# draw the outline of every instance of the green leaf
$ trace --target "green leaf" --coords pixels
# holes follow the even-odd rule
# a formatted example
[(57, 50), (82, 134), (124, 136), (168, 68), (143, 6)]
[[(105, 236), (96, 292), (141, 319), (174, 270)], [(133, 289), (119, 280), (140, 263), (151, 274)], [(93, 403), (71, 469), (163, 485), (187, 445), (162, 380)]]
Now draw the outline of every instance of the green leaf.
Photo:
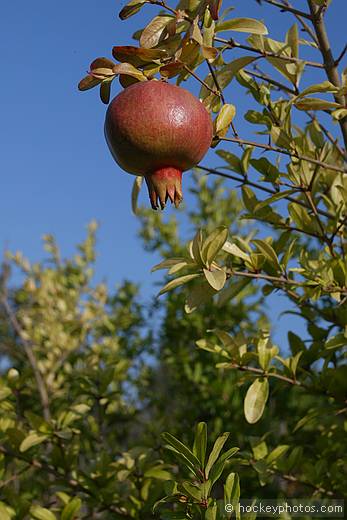
[(235, 256), (242, 259), (242, 260), (247, 261), (250, 259), (249, 255), (242, 250), (235, 244), (228, 241), (223, 245), (223, 250), (231, 255)]
[(325, 343), (324, 347), (327, 349), (334, 349), (342, 347), (347, 345), (347, 339), (343, 333), (341, 333), (336, 335), (329, 338)]
[(245, 32), (255, 34), (265, 35), (268, 34), (268, 30), (264, 24), (258, 20), (250, 18), (233, 18), (235, 19), (225, 21), (220, 23), (217, 23), (216, 28), (216, 32), (228, 31), (231, 30), (241, 32)]
[(299, 56), (299, 40), (298, 27), (296, 23), (288, 30), (286, 37), (286, 41), (291, 49), (291, 53), (292, 57), (298, 58)]
[(246, 420), (251, 424), (255, 423), (262, 417), (268, 397), (269, 391), (269, 386), (267, 378), (257, 378), (251, 385), (248, 390), (244, 402), (244, 411)]
[(161, 436), (165, 442), (171, 446), (175, 451), (183, 455), (190, 463), (194, 468), (200, 468), (201, 466), (199, 459), (194, 454), (189, 448), (175, 437), (168, 432), (164, 432)]
[(338, 92), (338, 88), (335, 86), (329, 81), (324, 81), (324, 82), (317, 84), (311, 85), (311, 86), (304, 89), (297, 98), (298, 99), (313, 93), (334, 93)]
[(107, 105), (108, 104), (110, 100), (111, 90), (111, 84), (112, 80), (108, 79), (103, 81), (102, 82), (100, 86), (100, 98), (103, 103)]
[(0, 502), (0, 516), (1, 520), (11, 520), (12, 516), (12, 515), (9, 514), (8, 509), (4, 503), (2, 502)]
[(230, 152), (229, 152), (222, 150), (217, 150), (216, 154), (221, 157), (227, 162), (230, 167), (231, 170), (241, 174), (243, 173), (241, 162), (239, 158), (235, 155)]
[(196, 278), (200, 277), (202, 275), (198, 274), (189, 274), (177, 278), (173, 280), (172, 280), (165, 285), (158, 294), (158, 296), (163, 294), (174, 289), (175, 288), (185, 284)]
[(20, 452), (24, 452), (31, 448), (32, 447), (40, 444), (45, 441), (48, 437), (48, 435), (41, 435), (35, 432), (29, 434), (22, 442), (20, 445)]
[(266, 462), (269, 464), (271, 464), (281, 457), (288, 451), (289, 447), (289, 445), (279, 445), (281, 446), (277, 446), (273, 451), (268, 454), (266, 458)]
[(194, 455), (198, 458), (203, 469), (205, 466), (205, 462), (207, 442), (207, 426), (205, 422), (201, 422), (196, 425), (194, 444), (193, 449)]
[(202, 497), (202, 495), (201, 491), (198, 487), (188, 482), (185, 481), (181, 483), (182, 488), (187, 492), (187, 494), (196, 500), (200, 502)]
[(188, 315), (193, 312), (198, 308), (203, 305), (210, 300), (217, 292), (204, 280), (200, 283), (196, 283), (188, 292), (186, 301), (185, 306), (185, 311)]
[(134, 181), (133, 187), (132, 189), (131, 200), (132, 210), (135, 216), (138, 214), (138, 199), (139, 195), (143, 182), (143, 177), (141, 176), (137, 176)]
[(275, 182), (278, 178), (280, 174), (280, 173), (277, 167), (270, 163), (265, 157), (258, 159), (252, 159), (251, 158), (250, 163), (254, 168), (265, 176), (265, 179), (271, 182)]
[(337, 108), (341, 108), (341, 105), (337, 103), (324, 100), (324, 99), (315, 98), (311, 98), (307, 97), (308, 98), (299, 99), (294, 102), (296, 108), (303, 111), (312, 110), (328, 110)]
[(173, 16), (161, 15), (154, 17), (142, 32), (140, 39), (140, 43), (141, 47), (149, 49), (154, 47), (160, 42), (161, 38), (166, 30), (166, 25), (173, 20)]
[(254, 210), (255, 212), (260, 210), (270, 205), (271, 203), (276, 202), (296, 192), (296, 190), (292, 189), (288, 189), (290, 190), (285, 190), (281, 192), (279, 192), (272, 196), (260, 202), (255, 206)]
[(239, 477), (237, 473), (230, 473), (227, 478), (225, 484), (224, 488), (225, 492), (225, 502), (230, 503), (234, 500), (238, 501), (240, 497), (240, 492)]
[(119, 64), (114, 65), (113, 70), (114, 74), (121, 75), (127, 75), (137, 79), (137, 80), (142, 81), (147, 81), (147, 79), (145, 75), (135, 67), (132, 64), (124, 62)]
[(78, 89), (81, 91), (86, 91), (93, 88), (101, 83), (101, 79), (96, 78), (89, 74), (81, 80), (78, 85)]
[(231, 104), (224, 104), (217, 117), (214, 123), (214, 133), (219, 137), (225, 136), (234, 117), (236, 112), (235, 106)]
[(151, 269), (151, 272), (154, 272), (158, 270), (165, 269), (169, 269), (174, 266), (178, 264), (186, 261), (183, 257), (179, 257), (175, 258), (171, 258), (163, 261), (155, 266)]
[(139, 47), (131, 46), (115, 46), (112, 50), (113, 57), (121, 62), (128, 62), (135, 66), (139, 66), (141, 64), (150, 63), (157, 60), (167, 57), (167, 53), (161, 49), (148, 49)]
[(259, 361), (260, 366), (265, 370), (267, 370), (271, 361), (278, 353), (278, 348), (274, 346), (269, 346), (269, 334), (264, 335), (258, 341), (257, 345), (257, 349)]
[(82, 505), (82, 502), (80, 498), (76, 497), (73, 498), (73, 499), (66, 504), (61, 514), (61, 520), (74, 520), (80, 509)]
[(226, 272), (223, 270), (216, 270), (212, 271), (205, 269), (203, 269), (203, 271), (207, 281), (214, 290), (219, 291), (223, 288), (226, 282)]
[(36, 520), (56, 520), (56, 516), (50, 511), (47, 509), (37, 505), (30, 507), (30, 513), (32, 517)]
[(132, 0), (120, 11), (119, 16), (121, 20), (124, 20), (128, 18), (137, 13), (146, 2), (148, 0)]
[(217, 460), (224, 445), (228, 438), (230, 434), (229, 432), (224, 432), (222, 435), (217, 438), (215, 442), (212, 450), (209, 456), (205, 471), (206, 478), (208, 478), (211, 469)]
[(264, 255), (265, 257), (270, 263), (276, 269), (281, 271), (281, 267), (276, 253), (272, 246), (267, 242), (264, 240), (253, 239), (252, 242), (256, 247), (260, 253)]
[(210, 266), (213, 261), (217, 255), (223, 247), (227, 239), (228, 235), (228, 229), (224, 226), (220, 226), (213, 231), (206, 239), (203, 244), (201, 255), (206, 264)]

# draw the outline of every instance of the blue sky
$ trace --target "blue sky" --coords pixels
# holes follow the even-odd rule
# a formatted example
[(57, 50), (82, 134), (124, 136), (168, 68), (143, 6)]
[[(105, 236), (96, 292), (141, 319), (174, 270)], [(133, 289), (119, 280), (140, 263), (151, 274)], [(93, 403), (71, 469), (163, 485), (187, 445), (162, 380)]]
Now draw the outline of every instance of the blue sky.
[[(1, 3), (0, 35), (2, 54), (2, 94), (0, 100), (0, 130), (2, 150), (0, 156), (0, 249), (20, 250), (33, 261), (43, 257), (41, 237), (44, 233), (54, 233), (64, 255), (71, 254), (76, 243), (84, 237), (86, 224), (93, 219), (97, 219), (101, 227), (98, 234), (98, 278), (106, 277), (112, 285), (126, 278), (141, 282), (146, 299), (154, 296), (153, 279), (160, 279), (150, 274), (150, 269), (159, 258), (144, 252), (137, 236), (139, 225), (130, 208), (130, 194), (133, 178), (121, 172), (112, 159), (105, 144), (103, 133), (105, 106), (99, 101), (97, 90), (79, 94), (76, 84), (86, 71), (91, 60), (98, 56), (110, 56), (113, 45), (131, 44), (131, 34), (157, 13), (155, 7), (147, 6), (141, 13), (125, 22), (119, 21), (118, 12), (125, 3), (112, 0), (72, 0), (27, 2), (13, 0)], [(235, 16), (252, 16), (264, 19), (271, 30), (271, 36), (281, 39), (291, 23), (291, 17), (281, 16), (274, 7), (260, 8), (254, 0), (224, 0), (223, 6), (236, 6)], [(332, 31), (332, 43), (337, 55), (345, 43), (347, 6), (345, 0), (335, 0), (327, 19)], [(250, 128), (243, 122), (242, 112), (247, 110), (249, 101), (237, 88), (231, 87), (229, 91), (233, 102), (238, 108), (237, 124), (240, 135), (251, 138)], [(301, 333), (301, 327), (294, 317), (285, 317), (276, 326), (276, 339), (281, 343), (291, 325)], [(211, 151), (203, 164), (216, 165), (215, 154)], [(276, 297), (276, 308), (283, 310), (284, 298)], [(299, 8), (307, 8), (304, 0), (292, 2)]]

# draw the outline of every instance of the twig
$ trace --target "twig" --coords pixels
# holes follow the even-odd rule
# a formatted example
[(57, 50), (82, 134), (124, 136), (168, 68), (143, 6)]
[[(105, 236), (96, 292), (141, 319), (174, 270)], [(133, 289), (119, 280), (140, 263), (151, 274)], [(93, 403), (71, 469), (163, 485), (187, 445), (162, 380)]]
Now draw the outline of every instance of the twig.
[(311, 16), (310, 14), (294, 8), (290, 6), (287, 6), (278, 2), (274, 0), (263, 0), (267, 3), (276, 7), (280, 8), (282, 12), (286, 11), (297, 15), (306, 19), (311, 20)]
[[(232, 174), (228, 174), (215, 169), (206, 167), (199, 165), (198, 168), (209, 173), (216, 175), (233, 180), (241, 184), (248, 185), (253, 187), (268, 194), (273, 195), (278, 194), (278, 191), (268, 188), (262, 184), (255, 183), (247, 178), (243, 177), (238, 177)], [(307, 209), (310, 209), (310, 207), (302, 201), (288, 195), (284, 199), (301, 206)], [(323, 210), (317, 208), (318, 213), (323, 216), (332, 220), (335, 220), (335, 217), (331, 214)]]
[(2, 295), (0, 300), (5, 310), (11, 324), (14, 330), (20, 339), (24, 349), (26, 355), (32, 368), (38, 389), (43, 410), (44, 417), (46, 421), (49, 421), (51, 417), (49, 403), (49, 399), (47, 389), (43, 378), (39, 368), (32, 346), (28, 341), (23, 338), (23, 333), (20, 325), (16, 317), (16, 316), (12, 310), (6, 297)]
[(331, 234), (330, 240), (333, 241), (335, 237), (340, 231), (347, 222), (347, 216), (345, 216), (336, 228), (332, 235)]
[[(173, 8), (172, 8), (166, 4), (166, 2), (162, 0), (145, 0), (147, 4), (148, 3), (154, 5), (156, 5), (165, 9), (170, 12), (176, 16), (178, 16), (178, 11)], [(187, 15), (182, 13), (183, 18), (188, 21), (192, 23), (193, 23), (193, 20)]]
[[(333, 56), (323, 17), (317, 17), (317, 7), (313, 1), (314, 0), (307, 0), (313, 20), (315, 30), (319, 44), (319, 48), (323, 57), (326, 74), (330, 82), (339, 89), (341, 86), (339, 75), (335, 60)], [(347, 150), (347, 117), (343, 117), (339, 122), (341, 129), (346, 150)], [(334, 100), (342, 106), (345, 106), (345, 100), (344, 95), (334, 94)]]
[(346, 161), (347, 159), (347, 152), (346, 152), (340, 147), (338, 142), (338, 138), (334, 138), (334, 137), (328, 129), (319, 121), (315, 115), (307, 111), (307, 115), (310, 117), (311, 121), (315, 121), (320, 127), (322, 131), (329, 141), (334, 145), (336, 149), (344, 160)]
[(281, 55), (272, 52), (260, 50), (253, 47), (247, 45), (241, 44), (232, 39), (227, 40), (219, 37), (215, 37), (215, 41), (222, 43), (226, 45), (231, 49), (235, 48), (239, 48), (245, 50), (256, 53), (264, 57), (269, 57), (279, 59), (293, 63), (303, 63), (306, 65), (317, 68), (324, 68), (324, 65), (318, 62), (312, 61), (308, 61), (298, 58)]
[(283, 474), (277, 470), (277, 471), (271, 468), (267, 470), (272, 474), (277, 476), (282, 479), (292, 483), (296, 483), (300, 485), (307, 486), (316, 490), (316, 491), (328, 496), (334, 496), (333, 492), (319, 486), (318, 487), (315, 485), (309, 482), (305, 481), (303, 481), (299, 479), (293, 475), (289, 474)]
[(213, 89), (204, 81), (197, 75), (196, 76), (195, 72), (190, 69), (187, 65), (183, 64), (183, 68), (190, 74), (198, 81), (209, 91), (215, 95), (219, 97), (221, 97), (221, 93)]
[(290, 151), (277, 147), (260, 143), (254, 142), (248, 140), (237, 138), (232, 138), (222, 137), (221, 140), (244, 144), (260, 148), (266, 150), (281, 153), (285, 155), (309, 162), (331, 170), (337, 171), (341, 173), (347, 173), (347, 169), (344, 169), (328, 163), (303, 155), (301, 155), (294, 151)]
[(245, 72), (250, 75), (263, 80), (293, 95), (298, 95), (299, 93), (298, 91), (290, 88), (275, 80), (257, 72), (244, 69)]
[[(300, 15), (294, 14), (295, 17), (301, 25), (304, 31), (311, 37), (314, 42), (318, 45), (318, 41), (316, 36), (314, 32), (311, 28), (306, 22)], [(288, 0), (281, 0), (282, 4), (287, 7), (291, 8), (292, 7)]]
[(316, 218), (318, 224), (321, 230), (322, 235), (322, 239), (326, 242), (330, 251), (332, 257), (336, 257), (335, 251), (334, 250), (333, 243), (329, 237), (327, 236), (323, 225), (319, 215), (310, 190), (305, 190), (304, 193), (309, 203)]
[(339, 56), (335, 61), (335, 66), (338, 66), (339, 64), (342, 60), (347, 51), (347, 44), (346, 44)]
[[(206, 58), (206, 61), (215, 85), (219, 93), (223, 104), (225, 104), (226, 103), (224, 95), (219, 83), (218, 78), (213, 67), (211, 63)], [(239, 136), (238, 132), (237, 131), (233, 122), (231, 122), (231, 126), (234, 136), (238, 138)]]
[(262, 369), (246, 365), (241, 365), (237, 363), (231, 362), (227, 364), (232, 368), (241, 371), (246, 372), (250, 372), (256, 374), (257, 376), (268, 377), (272, 377), (280, 380), (290, 384), (294, 386), (299, 386), (303, 388), (309, 388), (308, 386), (299, 381), (275, 372), (268, 372)]

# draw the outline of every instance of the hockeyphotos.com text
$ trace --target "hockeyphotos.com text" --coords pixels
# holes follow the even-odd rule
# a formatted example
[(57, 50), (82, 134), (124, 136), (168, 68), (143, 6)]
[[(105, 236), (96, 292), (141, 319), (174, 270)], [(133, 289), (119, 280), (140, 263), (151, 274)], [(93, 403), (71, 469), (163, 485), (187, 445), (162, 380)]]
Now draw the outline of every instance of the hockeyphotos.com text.
[(279, 517), (286, 514), (296, 517), (301, 517), (306, 516), (320, 518), (344, 518), (344, 500), (337, 500), (287, 499), (254, 499), (252, 500), (240, 500), (240, 502), (234, 502), (225, 504), (225, 510), (226, 516), (231, 518), (238, 514), (255, 514), (259, 517)]

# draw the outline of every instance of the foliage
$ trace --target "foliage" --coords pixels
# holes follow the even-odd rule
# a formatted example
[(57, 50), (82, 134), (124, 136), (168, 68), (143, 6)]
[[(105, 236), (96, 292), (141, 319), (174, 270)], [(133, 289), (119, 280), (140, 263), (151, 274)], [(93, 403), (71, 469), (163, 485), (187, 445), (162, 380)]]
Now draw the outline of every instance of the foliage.
[[(182, 0), (174, 7), (163, 0), (131, 0), (119, 13), (122, 21), (152, 5), (160, 8), (148, 25), (135, 33), (136, 46), (114, 46), (113, 59), (96, 58), (79, 86), (82, 91), (99, 85), (102, 102), (109, 103), (112, 81), (118, 77), (122, 87), (154, 77), (179, 83), (191, 78), (200, 83), (200, 99), (214, 116), (214, 147), (221, 167), (198, 166), (191, 190), (196, 202), (181, 224), (182, 211), (168, 218), (136, 206), (141, 183), (136, 179), (132, 203), (141, 223), (140, 236), (147, 250), (160, 253), (163, 259), (153, 270), (166, 269), (169, 273), (159, 292), (163, 295), (149, 308), (142, 304), (135, 286), (127, 281), (114, 293), (104, 284), (93, 284), (96, 224), (91, 224), (85, 241), (72, 259), (62, 259), (52, 236), (44, 238), (49, 261), (31, 265), (21, 254), (10, 255), (4, 263), (1, 280), (0, 346), (2, 355), (0, 390), (0, 517), (6, 519), (69, 520), (87, 518), (225, 518), (224, 503), (254, 496), (339, 497), (344, 496), (345, 454), (347, 303), (346, 222), (347, 73), (342, 68), (346, 48), (334, 59), (325, 27), (325, 14), (333, 2), (307, 0), (307, 12), (295, 8), (285, 0), (261, 0), (295, 20), (280, 42), (271, 38), (271, 27), (260, 20), (238, 17), (219, 0)], [(297, 315), (307, 328), (306, 337), (294, 331), (288, 332), (288, 346), (274, 344), (271, 320), (271, 297), (279, 292), (287, 301), (287, 312)], [(257, 141), (240, 137), (235, 126), (241, 116), (259, 129)], [(249, 108), (243, 115), (233, 103), (232, 88), (249, 95)], [(10, 282), (11, 267), (21, 268), (23, 280), (14, 287)], [(236, 448), (223, 450), (227, 436), (229, 430)], [(180, 238), (182, 227), (190, 242)], [(207, 437), (207, 422), (213, 443)]]

